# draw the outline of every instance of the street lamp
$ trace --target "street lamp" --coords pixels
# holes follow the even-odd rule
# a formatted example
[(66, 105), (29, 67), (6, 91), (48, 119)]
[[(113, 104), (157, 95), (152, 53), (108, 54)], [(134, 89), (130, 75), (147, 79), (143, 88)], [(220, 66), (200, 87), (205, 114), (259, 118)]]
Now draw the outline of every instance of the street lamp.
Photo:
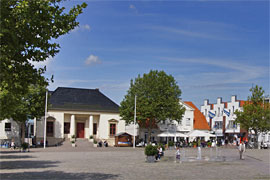
[(47, 121), (46, 123), (47, 113), (47, 104), (48, 92), (46, 88), (46, 92), (45, 105), (45, 109), (44, 124), (44, 143), (43, 141), (44, 145), (44, 150), (46, 147), (46, 125)]
[(134, 114), (134, 130), (133, 128), (134, 132), (133, 143), (133, 148), (135, 148), (135, 130), (136, 116), (136, 94), (135, 96), (135, 101)]

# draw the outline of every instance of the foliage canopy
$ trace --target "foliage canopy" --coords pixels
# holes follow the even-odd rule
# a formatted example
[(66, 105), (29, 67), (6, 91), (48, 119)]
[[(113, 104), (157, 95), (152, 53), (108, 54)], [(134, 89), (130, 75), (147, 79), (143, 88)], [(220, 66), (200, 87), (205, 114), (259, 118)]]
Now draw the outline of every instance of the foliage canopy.
[(78, 15), (82, 13), (82, 9), (88, 6), (84, 3), (72, 8), (66, 14), (65, 8), (60, 6), (61, 0), (1, 0), (0, 13), (0, 45), (1, 60), (0, 69), (0, 119), (9, 118), (21, 117), (19, 112), (23, 112), (22, 107), (25, 102), (23, 102), (31, 93), (31, 86), (46, 87), (48, 84), (49, 79), (44, 78), (42, 75), (46, 70), (46, 66), (38, 69), (34, 67), (33, 62), (40, 62), (44, 61), (49, 57), (53, 57), (59, 52), (60, 46), (58, 43), (54, 42), (54, 40), (63, 35), (68, 33), (78, 25), (76, 19)]
[(270, 131), (270, 107), (269, 102), (264, 102), (264, 91), (261, 86), (260, 88), (257, 84), (256, 86), (251, 88), (250, 90), (251, 94), (246, 102), (243, 107), (243, 111), (238, 111), (238, 110), (234, 113), (237, 115), (236, 122), (240, 124), (242, 128), (249, 130), (253, 130), (257, 137), (258, 133)]
[(183, 115), (186, 110), (179, 104), (179, 100), (181, 92), (173, 76), (167, 74), (163, 71), (152, 70), (147, 74), (143, 74), (142, 78), (140, 75), (134, 80), (135, 81), (131, 80), (130, 87), (120, 106), (120, 114), (121, 118), (125, 120), (127, 124), (133, 123), (134, 117), (134, 112), (135, 94), (137, 98), (136, 113), (137, 118), (135, 123), (138, 123), (141, 128), (148, 128), (148, 140), (150, 140), (151, 134), (151, 129), (156, 128), (159, 122), (165, 120), (171, 120), (181, 121)]

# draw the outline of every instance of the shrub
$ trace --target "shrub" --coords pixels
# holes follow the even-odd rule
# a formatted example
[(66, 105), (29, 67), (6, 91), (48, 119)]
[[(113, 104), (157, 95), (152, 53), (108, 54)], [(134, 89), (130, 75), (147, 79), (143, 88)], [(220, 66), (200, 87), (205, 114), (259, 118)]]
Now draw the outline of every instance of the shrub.
[(92, 139), (93, 139), (93, 136), (91, 134), (89, 138)]
[(169, 147), (174, 146), (174, 142), (173, 141), (169, 141), (168, 144), (168, 146), (171, 146)]
[(72, 135), (72, 138), (75, 139), (77, 137), (74, 135)]
[(21, 147), (23, 148), (21, 149), (25, 149), (24, 150), (28, 148), (28, 143), (24, 143), (26, 142), (22, 143)]
[(97, 142), (95, 138), (93, 142), (95, 144), (97, 144)]
[(71, 143), (74, 144), (75, 142), (75, 140), (72, 140)]
[(212, 143), (210, 141), (206, 143), (208, 144), (206, 145), (211, 146)]
[(145, 155), (150, 156), (154, 156), (158, 154), (157, 146), (154, 146), (150, 144), (146, 146), (145, 149)]

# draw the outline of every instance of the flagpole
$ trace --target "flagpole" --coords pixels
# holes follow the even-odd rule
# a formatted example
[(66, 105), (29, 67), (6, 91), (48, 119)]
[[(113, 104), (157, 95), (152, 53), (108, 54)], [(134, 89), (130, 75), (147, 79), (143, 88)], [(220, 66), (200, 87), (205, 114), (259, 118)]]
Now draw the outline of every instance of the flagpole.
[(47, 104), (48, 92), (46, 88), (46, 92), (45, 105), (45, 109), (44, 124), (44, 140), (43, 142), (44, 146), (44, 150), (46, 147), (46, 127), (47, 121), (46, 123), (47, 109)]
[(135, 130), (136, 116), (136, 94), (135, 96), (135, 102), (134, 115), (134, 130), (133, 128), (134, 132), (133, 143), (133, 148), (135, 148)]

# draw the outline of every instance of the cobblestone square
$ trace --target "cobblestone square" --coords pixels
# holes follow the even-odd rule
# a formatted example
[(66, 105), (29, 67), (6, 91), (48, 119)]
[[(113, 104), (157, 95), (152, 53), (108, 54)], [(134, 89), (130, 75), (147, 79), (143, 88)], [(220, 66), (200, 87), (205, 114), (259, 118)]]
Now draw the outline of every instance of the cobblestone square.
[[(211, 152), (210, 148), (202, 149), (202, 160), (186, 161), (179, 163), (175, 163), (175, 150), (169, 150), (165, 151), (165, 155), (159, 162), (151, 163), (145, 163), (144, 148), (117, 148), (113, 147), (105, 148), (72, 148), (50, 147), (46, 149), (39, 148), (33, 149), (29, 152), (22, 153), (17, 151), (6, 150), (2, 149), (0, 155), (1, 161), (1, 180), (4, 179), (101, 179), (99, 180), (113, 179), (203, 179), (270, 179), (269, 158), (269, 150), (252, 150), (248, 149), (245, 154), (245, 160), (239, 160), (239, 155), (237, 149), (233, 148), (220, 148), (218, 152), (220, 156), (224, 157), (224, 161), (208, 161), (206, 157), (215, 156), (215, 149)], [(185, 148), (185, 156), (195, 160), (198, 152), (195, 148)]]

